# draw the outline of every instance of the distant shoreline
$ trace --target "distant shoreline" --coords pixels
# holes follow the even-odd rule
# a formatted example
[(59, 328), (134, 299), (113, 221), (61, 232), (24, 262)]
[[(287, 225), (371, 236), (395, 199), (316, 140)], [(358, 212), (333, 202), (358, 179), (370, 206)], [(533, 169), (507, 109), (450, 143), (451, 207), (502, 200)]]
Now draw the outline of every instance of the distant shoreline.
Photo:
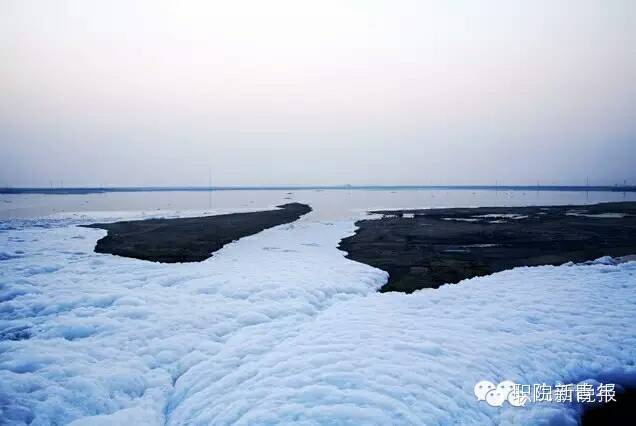
[(244, 191), (251, 190), (255, 191), (282, 190), (290, 191), (297, 190), (374, 190), (380, 191), (385, 190), (393, 191), (408, 190), (462, 190), (511, 191), (565, 191), (588, 192), (636, 192), (636, 186), (630, 185), (624, 186), (598, 185), (594, 186), (576, 185), (443, 185), (314, 185), (303, 186), (284, 185), (280, 186), (184, 186), (162, 187), (70, 187), (66, 188), (60, 187), (55, 188), (37, 187), (6, 187), (0, 188), (0, 194), (36, 194), (59, 195), (75, 195), (122, 192), (185, 192), (234, 191)]

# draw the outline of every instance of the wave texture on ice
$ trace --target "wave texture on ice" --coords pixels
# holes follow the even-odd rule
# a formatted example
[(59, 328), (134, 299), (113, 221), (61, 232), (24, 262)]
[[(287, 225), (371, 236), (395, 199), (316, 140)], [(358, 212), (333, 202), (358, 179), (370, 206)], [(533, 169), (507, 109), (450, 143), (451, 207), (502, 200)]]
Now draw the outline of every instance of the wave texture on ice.
[(93, 253), (93, 246), (104, 231), (76, 227), (60, 221), (3, 223), (0, 240), (0, 415), (7, 424), (277, 424), (281, 423), (396, 424), (474, 424), (551, 422), (576, 425), (579, 408), (558, 404), (536, 404), (523, 408), (496, 408), (477, 402), (472, 389), (479, 380), (511, 380), (523, 383), (577, 382), (585, 379), (610, 380), (625, 384), (634, 383), (636, 352), (636, 262), (520, 268), (408, 295), (375, 292), (388, 278), (383, 271), (348, 260), (335, 248), (339, 240), (354, 231), (352, 222), (298, 222), (272, 228), (226, 246), (209, 259), (198, 264), (159, 264)]

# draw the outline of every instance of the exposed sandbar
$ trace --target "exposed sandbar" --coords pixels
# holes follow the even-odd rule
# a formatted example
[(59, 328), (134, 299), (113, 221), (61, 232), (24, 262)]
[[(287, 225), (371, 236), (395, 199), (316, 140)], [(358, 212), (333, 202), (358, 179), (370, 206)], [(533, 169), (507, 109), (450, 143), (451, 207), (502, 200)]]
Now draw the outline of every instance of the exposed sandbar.
[(636, 202), (625, 202), (578, 206), (499, 207), (372, 211), (384, 216), (380, 219), (361, 220), (357, 222), (358, 229), (354, 235), (341, 241), (340, 248), (348, 253), (348, 258), (380, 268), (388, 272), (391, 278), (381, 291), (411, 292), (423, 288), (436, 288), (445, 283), (456, 283), (466, 278), (493, 273), (515, 267), (588, 261), (605, 255), (618, 256), (636, 254)]
[(294, 221), (312, 210), (308, 205), (297, 203), (290, 203), (279, 206), (274, 210), (188, 218), (153, 219), (90, 224), (85, 227), (105, 229), (109, 233), (97, 242), (95, 252), (106, 253), (150, 261), (170, 263), (203, 261), (225, 245), (237, 239), (257, 233), (265, 229)]

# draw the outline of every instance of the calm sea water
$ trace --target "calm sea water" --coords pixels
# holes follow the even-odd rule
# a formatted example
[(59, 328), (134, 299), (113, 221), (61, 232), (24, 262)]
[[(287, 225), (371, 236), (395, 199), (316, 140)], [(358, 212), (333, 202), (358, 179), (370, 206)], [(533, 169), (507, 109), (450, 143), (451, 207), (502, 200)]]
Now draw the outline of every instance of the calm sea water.
[(430, 189), (386, 190), (353, 189), (349, 190), (255, 190), (196, 192), (187, 191), (159, 192), (103, 193), (74, 195), (24, 194), (14, 195), (0, 194), (0, 219), (17, 218), (32, 218), (103, 212), (124, 212), (150, 214), (199, 212), (208, 214), (232, 211), (263, 209), (285, 203), (297, 201), (310, 204), (314, 211), (303, 220), (334, 220), (360, 217), (368, 210), (383, 208), (423, 208), (446, 207), (497, 206), (553, 205), (571, 204), (576, 205), (615, 201), (636, 201), (636, 193), (563, 191), (434, 190)]

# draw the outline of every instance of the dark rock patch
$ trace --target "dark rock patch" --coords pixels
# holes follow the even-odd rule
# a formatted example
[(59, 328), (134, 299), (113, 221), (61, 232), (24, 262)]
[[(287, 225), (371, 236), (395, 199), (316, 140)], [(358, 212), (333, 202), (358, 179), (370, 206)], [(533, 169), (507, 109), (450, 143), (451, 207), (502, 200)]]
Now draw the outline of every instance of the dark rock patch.
[(602, 404), (597, 404), (584, 412), (581, 422), (582, 426), (595, 426), (618, 425), (636, 425), (636, 388), (629, 388), (617, 393), (614, 401)]

